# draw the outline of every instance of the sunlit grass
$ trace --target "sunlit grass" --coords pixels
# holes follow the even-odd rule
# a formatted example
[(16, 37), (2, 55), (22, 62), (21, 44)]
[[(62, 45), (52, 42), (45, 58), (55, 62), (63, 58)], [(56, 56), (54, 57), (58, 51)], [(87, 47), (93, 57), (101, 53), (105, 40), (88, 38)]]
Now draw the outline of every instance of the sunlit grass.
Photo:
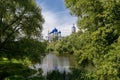
[(10, 59), (6, 58), (7, 57), (2, 57), (0, 60), (0, 64), (11, 63), (19, 63), (25, 65), (31, 65), (32, 64), (30, 60), (26, 57), (27, 58), (20, 60), (22, 59), (18, 59), (18, 60), (14, 58)]

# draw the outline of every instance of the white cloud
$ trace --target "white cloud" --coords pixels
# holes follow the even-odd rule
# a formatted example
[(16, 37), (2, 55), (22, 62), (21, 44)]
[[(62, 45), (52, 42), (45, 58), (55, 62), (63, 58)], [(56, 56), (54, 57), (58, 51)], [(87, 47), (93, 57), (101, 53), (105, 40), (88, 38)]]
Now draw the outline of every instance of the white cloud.
[(42, 8), (42, 14), (45, 20), (45, 23), (43, 25), (43, 30), (42, 35), (43, 33), (44, 39), (47, 35), (48, 33), (48, 29), (50, 32), (53, 28), (57, 27), (56, 28), (62, 32), (62, 36), (67, 36), (71, 34), (71, 29), (74, 23), (75, 24), (77, 20), (77, 18), (70, 15), (68, 11), (68, 10), (58, 12), (54, 12), (50, 10), (49, 11), (44, 3), (39, 3), (39, 4)]

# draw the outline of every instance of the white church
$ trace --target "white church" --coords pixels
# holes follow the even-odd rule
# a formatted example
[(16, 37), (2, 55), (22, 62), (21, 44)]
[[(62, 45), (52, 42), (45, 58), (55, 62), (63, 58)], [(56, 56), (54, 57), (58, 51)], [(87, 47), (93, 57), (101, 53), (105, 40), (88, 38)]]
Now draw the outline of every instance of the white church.
[[(48, 30), (48, 40), (49, 42), (53, 40), (53, 38), (55, 38), (56, 36), (57, 40), (61, 40), (62, 36), (61, 34), (62, 32), (56, 28), (54, 28), (50, 33)], [(76, 32), (76, 28), (73, 23), (72, 29), (72, 33), (75, 33)]]

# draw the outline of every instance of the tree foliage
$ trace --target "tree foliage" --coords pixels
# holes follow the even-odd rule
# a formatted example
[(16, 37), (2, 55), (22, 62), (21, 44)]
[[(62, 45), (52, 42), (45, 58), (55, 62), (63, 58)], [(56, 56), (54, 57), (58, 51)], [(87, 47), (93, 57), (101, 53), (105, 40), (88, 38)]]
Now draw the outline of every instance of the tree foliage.
[(41, 13), (41, 8), (36, 4), (35, 0), (0, 0), (0, 79), (3, 80), (3, 79), (8, 80), (8, 79), (11, 80), (21, 79), (26, 80), (26, 78), (36, 72), (28, 68), (29, 65), (31, 65), (31, 63), (35, 63), (40, 61), (40, 55), (44, 55), (44, 54), (46, 50), (47, 43), (46, 41), (42, 41), (40, 40), (42, 29), (42, 25), (44, 22), (44, 20)]
[(0, 48), (1, 56), (7, 56), (8, 58), (13, 57), (22, 56), (20, 57), (27, 56), (32, 58), (32, 56), (36, 57), (40, 54), (38, 53), (43, 53), (45, 50), (45, 46), (43, 46), (47, 44), (42, 43), (39, 41), (37, 40), (40, 38), (42, 29), (42, 25), (44, 22), (44, 20), (41, 14), (41, 8), (37, 6), (36, 2), (33, 0), (26, 0), (22, 1), (14, 0), (1, 0), (0, 3)]
[[(65, 0), (66, 6), (69, 10), (70, 9), (72, 15), (74, 15), (78, 17), (78, 19), (77, 23), (79, 28), (79, 32), (72, 35), (65, 39), (64, 39), (56, 44), (55, 43), (56, 49), (57, 52), (58, 50), (59, 54), (64, 53), (71, 54), (71, 49), (73, 52), (72, 54), (75, 58), (76, 56), (76, 61), (78, 62), (80, 69), (81, 67), (88, 71), (84, 74), (91, 79), (88, 80), (92, 80), (94, 79), (97, 80), (118, 80), (120, 79), (119, 74), (120, 76), (119, 68), (120, 70), (119, 59), (119, 44), (120, 30), (119, 25), (120, 27), (120, 16), (117, 15), (120, 15), (119, 9), (120, 11), (120, 1), (118, 0)], [(83, 80), (87, 80), (87, 79), (84, 78)], [(80, 32), (83, 30), (84, 30), (82, 33)], [(63, 51), (65, 52), (60, 52)], [(81, 76), (83, 75), (78, 75)]]
[(42, 30), (42, 25), (44, 21), (41, 14), (41, 10), (36, 4), (34, 0), (27, 0), (21, 1), (15, 0), (11, 0), (5, 1), (7, 0), (1, 0), (0, 3), (0, 49), (4, 47), (5, 44), (11, 41), (13, 41), (17, 39), (17, 40), (21, 37), (31, 37), (40, 36), (40, 34)]

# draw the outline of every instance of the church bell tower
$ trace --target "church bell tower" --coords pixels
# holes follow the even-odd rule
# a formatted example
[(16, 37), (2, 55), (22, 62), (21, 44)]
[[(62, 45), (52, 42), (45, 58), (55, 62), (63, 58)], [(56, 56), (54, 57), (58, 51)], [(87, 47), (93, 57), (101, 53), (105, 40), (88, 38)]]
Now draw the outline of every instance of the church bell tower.
[(77, 32), (76, 31), (76, 28), (74, 24), (73, 23), (72, 32), (73, 33)]

